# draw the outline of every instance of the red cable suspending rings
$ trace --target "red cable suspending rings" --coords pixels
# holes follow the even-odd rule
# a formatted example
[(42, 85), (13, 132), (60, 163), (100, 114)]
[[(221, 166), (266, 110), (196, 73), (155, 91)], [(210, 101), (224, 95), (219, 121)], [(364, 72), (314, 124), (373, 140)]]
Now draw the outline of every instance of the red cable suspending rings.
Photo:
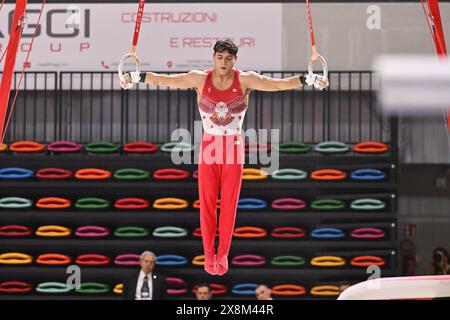
[(160, 180), (179, 180), (186, 179), (188, 178), (190, 174), (188, 171), (179, 169), (170, 168), (166, 168), (164, 169), (160, 169), (156, 170), (153, 174), (153, 178)]
[(110, 258), (106, 256), (98, 254), (85, 254), (78, 256), (76, 259), (76, 264), (81, 265), (97, 266), (100, 265), (106, 265), (110, 263)]
[(5, 226), (1, 226), (0, 229), (0, 236), (19, 237), (32, 235), (32, 229), (26, 226), (16, 225), (7, 225)]
[(42, 168), (44, 169), (39, 169), (36, 174), (36, 177), (40, 179), (67, 179), (72, 177), (72, 173), (70, 170), (58, 168)]
[(8, 282), (4, 282), (0, 283), (0, 292), (5, 293), (24, 293), (32, 291), (32, 286), (30, 283), (15, 281), (6, 281)]
[(114, 205), (115, 208), (120, 209), (128, 209), (126, 210), (135, 209), (144, 209), (149, 207), (149, 203), (147, 200), (139, 198), (123, 198), (118, 200), (117, 200)]
[(124, 151), (130, 153), (155, 153), (159, 148), (159, 146), (153, 143), (145, 142), (129, 142), (131, 143), (127, 143), (124, 147)]

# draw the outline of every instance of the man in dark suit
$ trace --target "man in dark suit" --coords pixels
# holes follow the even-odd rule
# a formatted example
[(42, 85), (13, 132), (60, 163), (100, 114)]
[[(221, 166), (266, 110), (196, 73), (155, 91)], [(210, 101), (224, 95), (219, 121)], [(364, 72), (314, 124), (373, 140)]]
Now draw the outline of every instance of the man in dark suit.
[(165, 277), (159, 274), (154, 273), (154, 269), (156, 261), (156, 256), (151, 251), (144, 251), (140, 257), (140, 270), (133, 273), (125, 282), (123, 293), (124, 299), (131, 300), (162, 300), (166, 299), (167, 286)]

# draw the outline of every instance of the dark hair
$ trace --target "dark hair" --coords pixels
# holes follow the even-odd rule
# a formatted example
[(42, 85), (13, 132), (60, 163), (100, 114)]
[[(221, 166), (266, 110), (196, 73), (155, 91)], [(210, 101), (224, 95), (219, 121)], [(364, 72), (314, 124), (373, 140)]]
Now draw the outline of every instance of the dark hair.
[[(432, 270), (433, 274), (445, 274), (447, 270), (442, 270), (441, 266), (440, 265), (442, 261), (442, 259), (445, 259), (448, 263), (449, 259), (449, 254), (447, 250), (442, 247), (438, 247), (434, 249), (433, 253)], [(439, 254), (439, 253), (439, 252), (443, 254)]]
[(223, 40), (219, 40), (215, 43), (214, 48), (214, 53), (218, 53), (217, 52), (221, 53), (225, 51), (228, 51), (228, 53), (236, 56), (238, 51), (238, 48), (236, 44), (230, 39), (227, 39)]
[(212, 291), (210, 285), (206, 283), (201, 283), (195, 286), (195, 290), (196, 292), (199, 288), (203, 287), (207, 287), (209, 292), (211, 292)]

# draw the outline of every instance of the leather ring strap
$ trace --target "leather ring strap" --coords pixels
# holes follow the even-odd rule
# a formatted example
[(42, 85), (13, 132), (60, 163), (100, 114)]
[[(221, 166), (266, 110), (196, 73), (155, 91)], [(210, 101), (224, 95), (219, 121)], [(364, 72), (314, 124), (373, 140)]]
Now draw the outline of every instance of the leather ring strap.
[(78, 209), (92, 210), (99, 209), (104, 209), (109, 207), (110, 205), (109, 201), (105, 199), (101, 198), (87, 197), (89, 198), (81, 198), (76, 201), (75, 206)]
[(271, 145), (269, 144), (265, 144), (251, 141), (245, 143), (245, 152), (252, 152), (267, 151), (271, 150)]
[(166, 197), (168, 198), (162, 198), (155, 200), (153, 204), (153, 208), (157, 209), (168, 210), (183, 209), (188, 207), (189, 205), (188, 201), (183, 199), (170, 197)]
[(47, 225), (45, 226), (41, 226), (37, 229), (36, 234), (37, 236), (48, 237), (66, 237), (70, 236), (71, 232), (69, 228), (61, 226), (51, 225)]
[(36, 207), (43, 209), (65, 209), (70, 207), (72, 202), (68, 199), (57, 197), (46, 197), (44, 198), (40, 198), (36, 203)]
[(118, 283), (120, 284), (116, 284), (113, 289), (113, 293), (120, 295), (123, 294), (124, 284), (122, 283)]
[(311, 233), (311, 236), (315, 238), (328, 239), (334, 239), (341, 238), (345, 236), (344, 232), (340, 229), (336, 228), (316, 228), (318, 229), (314, 229)]
[(359, 199), (352, 201), (350, 206), (352, 209), (359, 210), (378, 210), (383, 209), (387, 206), (386, 205), (384, 201), (377, 199), (366, 198), (362, 199)]
[(334, 153), (344, 153), (349, 151), (350, 149), (349, 145), (346, 144), (342, 142), (336, 141), (325, 141), (327, 142), (322, 142), (318, 144), (313, 149), (317, 152), (329, 154)]
[(45, 150), (45, 145), (42, 144), (37, 142), (31, 141), (18, 141), (20, 142), (15, 142), (11, 144), (9, 149), (14, 152), (21, 153), (30, 153), (41, 152)]
[(150, 173), (148, 171), (140, 169), (134, 168), (121, 168), (123, 169), (118, 169), (114, 174), (114, 178), (120, 180), (128, 180), (126, 181), (133, 180), (142, 180), (147, 179), (150, 177)]
[(32, 206), (33, 202), (29, 199), (18, 197), (6, 197), (0, 199), (0, 208), (15, 209), (19, 209), (28, 208)]
[(181, 152), (181, 151), (185, 152), (189, 152), (194, 151), (195, 148), (194, 147), (192, 144), (184, 142), (172, 141), (173, 142), (168, 142), (163, 144), (161, 147), (161, 151), (170, 153), (173, 152)]
[(189, 178), (190, 173), (189, 172), (189, 171), (178, 169), (171, 168), (167, 168), (165, 169), (160, 169), (156, 170), (153, 174), (153, 178), (159, 180), (181, 180)]
[(81, 283), (79, 289), (75, 289), (75, 292), (82, 294), (99, 294), (108, 293), (110, 290), (109, 286), (105, 284), (96, 282), (88, 282), (84, 283)]
[(385, 179), (386, 176), (384, 172), (380, 170), (372, 169), (360, 169), (352, 172), (351, 171), (350, 177), (355, 180), (366, 181), (377, 181)]
[(242, 283), (240, 284), (234, 285), (232, 289), (232, 293), (236, 295), (243, 296), (254, 296), (256, 288), (260, 285), (252, 283)]
[(113, 143), (111, 142), (103, 141), (99, 141), (97, 142), (92, 142), (88, 144), (85, 146), (85, 150), (90, 153), (102, 153), (100, 154), (109, 153), (114, 153), (119, 151), (119, 147)]
[(8, 168), (4, 168), (0, 169), (0, 179), (23, 179), (32, 178), (34, 174), (32, 170), (25, 169), (23, 168), (12, 167)]
[(81, 169), (75, 172), (75, 178), (82, 180), (103, 180), (108, 179), (112, 176), (111, 172), (106, 170), (94, 168), (84, 168), (86, 169)]
[(377, 239), (382, 238), (385, 236), (385, 232), (382, 230), (377, 228), (367, 227), (365, 228), (360, 228), (356, 229), (351, 232), (351, 236), (352, 238), (365, 239)]
[(299, 256), (285, 255), (283, 256), (278, 256), (274, 257), (271, 261), (271, 265), (283, 267), (296, 267), (304, 265), (306, 262), (304, 258)]
[(271, 206), (273, 209), (286, 210), (294, 210), (303, 209), (307, 206), (304, 200), (293, 198), (279, 198), (281, 199), (277, 199), (272, 202)]
[(24, 293), (31, 292), (33, 287), (32, 288), (32, 284), (24, 282), (14, 281), (7, 281), (9, 282), (4, 282), (0, 283), (0, 293)]
[(166, 277), (166, 283), (168, 288), (166, 292), (170, 295), (183, 294), (187, 293), (188, 289), (187, 283), (182, 279), (180, 278), (170, 277)]
[(106, 237), (109, 235), (109, 231), (107, 228), (99, 226), (81, 226), (76, 229), (75, 234), (78, 237), (93, 237), (97, 238), (100, 237)]
[(177, 255), (159, 255), (156, 260), (156, 264), (162, 266), (175, 266), (184, 265), (188, 264), (188, 259), (185, 257)]
[(360, 256), (352, 258), (351, 263), (352, 266), (364, 267), (368, 267), (373, 265), (378, 266), (384, 266), (385, 264), (385, 259), (381, 257), (377, 256)]
[(3, 226), (0, 226), (0, 236), (15, 237), (19, 237), (28, 236), (32, 234), (32, 229), (26, 226), (16, 225), (7, 225)]
[(273, 229), (271, 233), (271, 236), (275, 238), (281, 238), (288, 239), (301, 238), (305, 237), (306, 234), (304, 229), (300, 228), (292, 227), (279, 227), (274, 229)]
[(354, 151), (360, 153), (386, 153), (388, 150), (388, 145), (380, 142), (368, 141), (364, 142), (360, 142), (354, 146)]
[(55, 141), (57, 142), (52, 142), (48, 144), (47, 149), (49, 152), (60, 153), (74, 153), (81, 152), (83, 147), (79, 144), (74, 142), (68, 141)]
[[(194, 208), (199, 209), (200, 209), (200, 200), (198, 199), (194, 201), (193, 206)], [(220, 199), (217, 199), (216, 204), (216, 209), (219, 209), (220, 207)]]
[(306, 144), (296, 141), (287, 141), (285, 142), (281, 142), (277, 147), (280, 153), (291, 153), (293, 154), (306, 153), (310, 150), (310, 146)]
[(8, 146), (6, 144), (2, 143), (0, 145), (0, 152), (7, 151), (8, 150)]
[(205, 262), (205, 256), (203, 255), (199, 255), (195, 256), (192, 260), (192, 264), (198, 266), (203, 266)]
[(169, 238), (175, 238), (184, 237), (188, 235), (188, 233), (187, 229), (179, 227), (171, 226), (163, 226), (155, 229), (152, 234), (154, 237)]
[[(210, 283), (209, 286), (211, 290), (211, 292), (213, 296), (217, 295), (221, 295), (226, 294), (228, 290), (227, 289), (224, 285), (215, 283)], [(198, 287), (198, 285), (194, 285), (192, 289), (192, 293), (196, 294)]]
[(262, 209), (267, 207), (267, 202), (261, 199), (253, 198), (240, 198), (238, 202), (238, 209)]
[(129, 226), (125, 226), (127, 227), (121, 227), (115, 230), (114, 235), (117, 237), (128, 238), (132, 238), (145, 237), (149, 235), (149, 233), (148, 229), (141, 227)]
[(272, 174), (272, 178), (274, 179), (281, 180), (299, 180), (306, 179), (308, 174), (304, 171), (299, 169), (291, 168), (283, 168), (277, 170)]
[(299, 285), (289, 284), (280, 284), (282, 285), (277, 285), (273, 286), (271, 290), (272, 294), (276, 295), (287, 296), (297, 296), (306, 294), (306, 290), (305, 287)]
[(243, 174), (242, 179), (245, 180), (263, 180), (268, 178), (268, 173), (263, 170), (255, 168), (244, 168), (243, 170)]
[(311, 204), (311, 208), (318, 210), (336, 210), (343, 209), (346, 207), (346, 203), (344, 201), (336, 199), (321, 199), (319, 200), (314, 200)]
[[(197, 237), (201, 237), (202, 235), (201, 228), (199, 227), (195, 229), (194, 230), (192, 234), (193, 236)], [(219, 235), (219, 231), (217, 227), (216, 232), (216, 237), (220, 236)]]
[(257, 227), (249, 226), (245, 226), (243, 227), (239, 227), (234, 229), (233, 236), (239, 238), (261, 238), (267, 236), (268, 232), (265, 229)]
[(156, 144), (148, 142), (131, 142), (126, 144), (123, 148), (125, 152), (132, 153), (145, 153), (143, 154), (155, 153), (159, 148)]
[(346, 262), (344, 258), (343, 257), (333, 256), (317, 256), (319, 257), (314, 257), (311, 261), (311, 265), (321, 267), (333, 267), (344, 266)]
[(82, 254), (77, 257), (75, 262), (78, 265), (93, 266), (106, 265), (110, 263), (110, 258), (106, 256), (98, 254)]
[(140, 264), (140, 256), (136, 254), (123, 254), (115, 257), (114, 263), (117, 265), (126, 266), (136, 266)]
[(10, 252), (12, 253), (8, 253), (0, 254), (0, 264), (17, 265), (30, 264), (34, 261), (33, 260), (32, 256), (26, 254), (14, 252)]
[(232, 264), (238, 266), (261, 266), (265, 264), (266, 264), (266, 260), (267, 259), (262, 256), (250, 254), (246, 254), (242, 255), (239, 255), (232, 258)]
[(44, 169), (39, 169), (36, 174), (36, 177), (40, 179), (67, 179), (72, 177), (72, 172), (69, 170), (58, 168), (42, 168)]
[(46, 254), (42, 254), (37, 257), (36, 262), (37, 264), (44, 265), (55, 265), (53, 266), (60, 265), (66, 265), (70, 264), (72, 260), (69, 256), (61, 254), (52, 253), (48, 253)]
[(54, 282), (42, 282), (44, 283), (39, 283), (37, 287), (36, 286), (36, 291), (40, 293), (49, 293), (53, 294), (64, 293), (70, 292), (71, 290), (67, 285), (66, 283)]
[(115, 202), (114, 207), (117, 209), (134, 210), (139, 209), (143, 209), (148, 208), (149, 204), (147, 200), (139, 198), (121, 198), (123, 199), (119, 199)]
[(336, 286), (328, 285), (323, 285), (319, 286), (316, 286), (311, 289), (310, 294), (316, 296), (339, 296), (341, 292), (340, 287)]
[(322, 169), (320, 170), (316, 170), (311, 173), (311, 179), (318, 180), (327, 181), (331, 181), (342, 180), (346, 178), (347, 174), (344, 172), (340, 170), (332, 169)]

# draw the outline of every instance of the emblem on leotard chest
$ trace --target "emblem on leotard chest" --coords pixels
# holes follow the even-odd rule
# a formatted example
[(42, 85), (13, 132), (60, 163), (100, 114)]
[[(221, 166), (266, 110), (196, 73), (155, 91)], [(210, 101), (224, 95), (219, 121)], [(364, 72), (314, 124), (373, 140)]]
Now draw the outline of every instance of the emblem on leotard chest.
[(213, 123), (220, 126), (225, 126), (229, 124), (233, 121), (235, 117), (232, 116), (226, 103), (222, 102), (220, 102), (215, 105), (214, 111), (210, 118)]

